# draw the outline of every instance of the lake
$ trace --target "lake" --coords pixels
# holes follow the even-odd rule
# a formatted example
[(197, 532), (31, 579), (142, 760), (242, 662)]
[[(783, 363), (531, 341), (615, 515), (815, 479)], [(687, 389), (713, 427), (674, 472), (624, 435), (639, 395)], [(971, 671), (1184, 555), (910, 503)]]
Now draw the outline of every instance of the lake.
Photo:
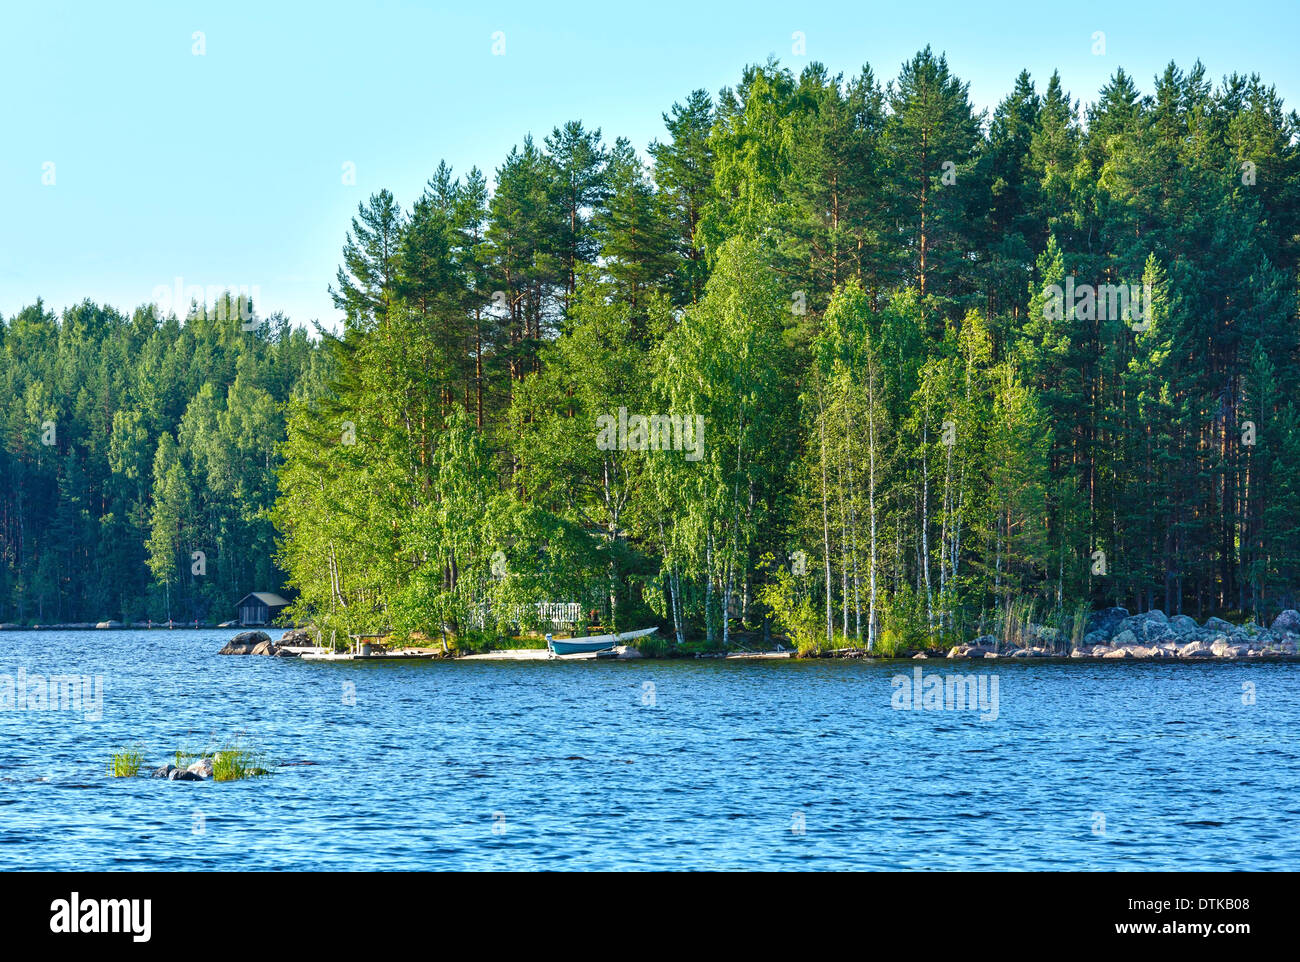
[[(103, 677), (102, 718), (71, 710), (0, 710), (0, 869), (1136, 869), (1299, 869), (1300, 664), (770, 661), (665, 661), (326, 663), (215, 654), (234, 631), (0, 632), (0, 680), (69, 674)], [(108, 777), (113, 750), (140, 745), (151, 770), (183, 747), (198, 748), (236, 736), (275, 763), (269, 777), (225, 783)], [(997, 710), (896, 710), (894, 675), (909, 677), (920, 664), (925, 677), (982, 674), (996, 683)]]

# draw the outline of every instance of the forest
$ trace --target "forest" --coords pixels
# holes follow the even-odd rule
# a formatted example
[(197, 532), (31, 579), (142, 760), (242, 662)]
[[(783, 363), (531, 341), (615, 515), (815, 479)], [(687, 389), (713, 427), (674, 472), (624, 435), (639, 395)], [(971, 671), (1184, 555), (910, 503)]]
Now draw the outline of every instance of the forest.
[(128, 314), (86, 301), (56, 316), (39, 301), (0, 324), (0, 423), (5, 437), (0, 455), (0, 621), (24, 625), (107, 620), (224, 621), (234, 616), (234, 602), (251, 590), (272, 590), (285, 578), (274, 561), (275, 534), (268, 517), (274, 503), (286, 405), (295, 392), (325, 381), (318, 344), (277, 314), (245, 332), (236, 311), (194, 304), (183, 322), (173, 315), (161, 319), (152, 305)]
[[(130, 317), (87, 303), (54, 318), (38, 303), (0, 325), (4, 499), (0, 506), (0, 620), (119, 616), (205, 617), (249, 591), (280, 588), (295, 601), (288, 616), (331, 630), (470, 639), (544, 625), (558, 604), (578, 610), (578, 625), (661, 626), (678, 646), (727, 647), (736, 635), (786, 633), (802, 650), (860, 645), (876, 651), (960, 640), (1019, 612), (1065, 625), (1096, 606), (1262, 617), (1300, 601), (1300, 414), (1293, 400), (1300, 368), (1296, 318), (1300, 255), (1300, 118), (1261, 77), (1168, 66), (1145, 91), (1121, 68), (1091, 102), (1023, 71), (991, 114), (978, 110), (943, 56), (926, 47), (884, 81), (869, 66), (847, 77), (814, 62), (797, 74), (774, 61), (746, 68), (734, 88), (693, 92), (664, 112), (665, 134), (642, 155), (625, 139), (571, 120), (519, 143), (489, 175), (439, 166), (407, 207), (385, 189), (358, 205), (330, 291), (344, 320), (311, 336), (275, 315), (255, 331), (138, 308)], [(205, 551), (207, 574), (194, 575), (193, 551)]]

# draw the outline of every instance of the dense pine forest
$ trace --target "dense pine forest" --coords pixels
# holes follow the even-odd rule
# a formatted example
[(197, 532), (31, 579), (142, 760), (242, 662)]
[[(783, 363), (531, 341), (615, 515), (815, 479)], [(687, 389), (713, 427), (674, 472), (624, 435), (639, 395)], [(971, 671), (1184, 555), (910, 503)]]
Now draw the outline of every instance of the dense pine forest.
[(134, 619), (223, 621), (233, 617), (235, 601), (252, 589), (277, 586), (284, 577), (274, 563), (275, 535), (267, 516), (276, 496), (275, 470), (284, 433), (284, 408), (293, 394), (323, 380), (318, 346), (278, 315), (245, 332), (236, 308), (225, 303), (194, 306), (188, 319), (159, 318), (150, 306), (127, 315), (86, 301), (57, 317), (38, 302), (0, 325), (0, 413), (5, 437), (0, 462), (3, 491), (0, 515), (0, 620), (25, 624)]
[[(846, 78), (814, 63), (797, 75), (775, 62), (747, 67), (735, 88), (693, 92), (663, 114), (667, 133), (642, 156), (624, 139), (574, 120), (522, 141), (490, 176), (440, 165), (407, 206), (385, 189), (358, 206), (331, 289), (345, 323), (312, 339), (277, 317), (250, 334), (238, 326), (82, 305), (55, 319), (39, 303), (1, 325), (5, 489), (0, 511), (0, 620), (221, 614), (246, 590), (283, 587), (295, 618), (341, 632), (385, 629), (458, 639), (535, 626), (553, 616), (538, 603), (574, 605), (581, 623), (666, 625), (679, 644), (725, 647), (735, 633), (785, 631), (803, 648), (860, 644), (881, 649), (964, 637), (1027, 612), (1067, 627), (1093, 606), (1264, 616), (1300, 601), (1300, 413), (1293, 400), (1300, 371), (1300, 119), (1261, 78), (1168, 67), (1145, 91), (1122, 70), (1085, 106), (1059, 79), (1021, 76), (990, 116), (977, 110), (944, 58), (926, 48), (885, 82), (869, 68)], [(192, 551), (206, 552), (207, 575), (193, 575)]]

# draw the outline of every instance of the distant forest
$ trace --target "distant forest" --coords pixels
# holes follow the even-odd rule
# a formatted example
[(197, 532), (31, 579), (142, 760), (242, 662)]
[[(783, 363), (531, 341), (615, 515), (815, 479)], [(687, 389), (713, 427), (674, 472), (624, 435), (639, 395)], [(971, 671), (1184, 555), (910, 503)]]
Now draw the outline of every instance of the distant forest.
[[(1300, 119), (1261, 78), (1167, 67), (1146, 93), (1121, 69), (1085, 108), (1053, 74), (1043, 85), (1024, 72), (990, 116), (973, 109), (965, 83), (928, 47), (885, 83), (869, 68), (846, 78), (814, 63), (797, 75), (774, 62), (748, 67), (734, 88), (694, 92), (663, 114), (667, 134), (642, 158), (627, 141), (574, 120), (513, 149), (493, 176), (440, 166), (408, 208), (385, 189), (358, 206), (331, 290), (346, 323), (311, 339), (278, 317), (258, 329), (82, 305), (55, 319), (38, 304), (0, 326), (4, 499), (0, 506), (0, 620), (222, 615), (247, 590), (281, 587), (296, 600), (293, 615), (328, 628), (462, 634), (530, 623), (537, 602), (578, 603), (584, 622), (671, 624), (678, 639), (717, 647), (738, 630), (785, 630), (805, 646), (955, 641), (1021, 611), (1067, 626), (1096, 605), (1265, 616), (1300, 599), (1300, 412), (1293, 401), (1300, 372)], [(193, 575), (192, 551), (206, 551), (207, 574)], [(43, 445), (42, 424), (53, 421), (58, 443)]]
[(295, 392), (322, 381), (320, 349), (303, 331), (276, 317), (245, 333), (235, 305), (209, 305), (183, 322), (143, 306), (129, 315), (87, 302), (54, 316), (39, 301), (0, 325), (0, 393), (4, 440), (0, 463), (3, 491), (0, 516), (0, 621), (21, 623), (153, 619), (223, 621), (234, 617), (234, 602), (251, 590), (276, 589), (284, 577), (274, 564), (275, 535), (267, 514), (274, 503), (286, 405)]

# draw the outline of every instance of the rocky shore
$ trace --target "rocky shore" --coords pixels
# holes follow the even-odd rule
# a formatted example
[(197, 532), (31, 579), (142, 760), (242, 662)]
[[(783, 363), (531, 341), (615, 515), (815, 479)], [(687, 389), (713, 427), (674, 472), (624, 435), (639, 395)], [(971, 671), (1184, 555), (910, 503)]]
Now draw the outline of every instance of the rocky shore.
[(288, 650), (288, 646), (300, 645), (309, 643), (307, 633), (299, 629), (291, 629), (283, 634), (278, 642), (272, 642), (270, 636), (262, 631), (247, 631), (239, 633), (217, 653), (224, 655), (263, 655), (273, 657), (296, 657), (298, 653)]
[[(1092, 613), (1087, 624), (1087, 631), (1078, 645), (1067, 645), (1056, 629), (1030, 625), (1021, 644), (1000, 644), (993, 635), (982, 636), (971, 643), (955, 646), (947, 652), (946, 658), (1004, 658), (1069, 657), (1074, 659), (1223, 660), (1262, 658), (1287, 658), (1296, 656), (1300, 633), (1300, 612), (1290, 608), (1280, 613), (1267, 629), (1251, 621), (1238, 625), (1213, 616), (1201, 624), (1187, 615), (1177, 615), (1171, 618), (1157, 608), (1134, 616), (1121, 606)], [(915, 658), (933, 657), (920, 652)]]

